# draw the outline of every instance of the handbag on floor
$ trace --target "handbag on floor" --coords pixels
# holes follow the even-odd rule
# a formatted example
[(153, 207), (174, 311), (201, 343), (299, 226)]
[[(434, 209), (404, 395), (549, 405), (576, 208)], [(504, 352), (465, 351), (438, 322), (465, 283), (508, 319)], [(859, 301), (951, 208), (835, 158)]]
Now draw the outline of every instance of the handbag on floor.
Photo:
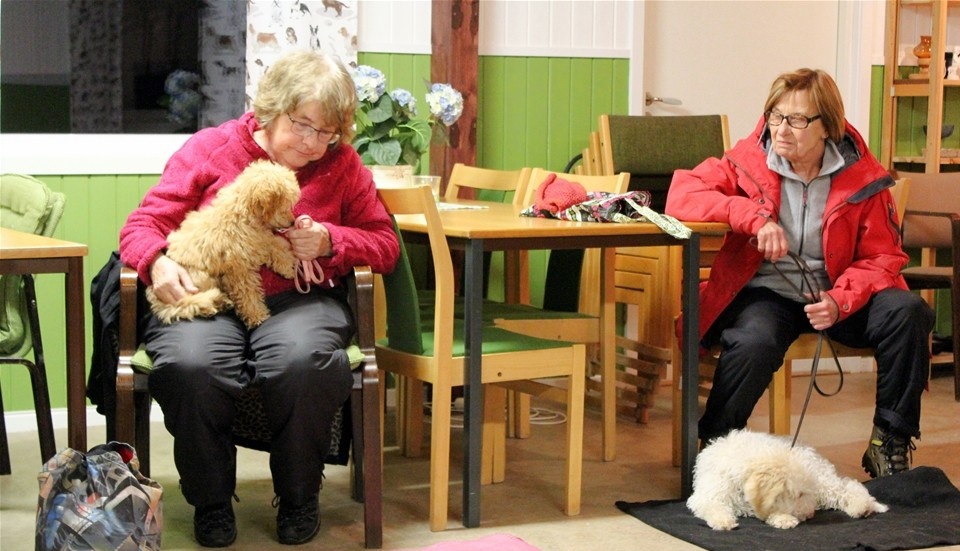
[(86, 550), (151, 551), (160, 550), (162, 526), (162, 486), (139, 473), (139, 463), (133, 446), (118, 442), (112, 442), (92, 448), (87, 454), (66, 448), (45, 463), (38, 477), (40, 488), (36, 522), (36, 551)]

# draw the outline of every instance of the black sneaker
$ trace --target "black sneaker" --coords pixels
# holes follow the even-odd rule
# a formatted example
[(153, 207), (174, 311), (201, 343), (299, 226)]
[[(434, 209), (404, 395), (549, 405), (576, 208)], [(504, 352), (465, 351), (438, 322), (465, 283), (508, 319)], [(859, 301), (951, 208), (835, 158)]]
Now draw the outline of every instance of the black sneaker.
[(318, 496), (314, 495), (302, 504), (294, 505), (278, 497), (274, 499), (274, 506), (278, 504), (277, 523), (277, 533), (280, 544), (296, 545), (308, 542), (318, 533), (320, 526), (320, 518)]
[(194, 527), (196, 542), (205, 547), (225, 547), (230, 545), (236, 540), (237, 532), (234, 513), (230, 502), (195, 508)]
[(911, 438), (884, 431), (878, 427), (874, 426), (868, 447), (862, 458), (862, 465), (866, 472), (873, 478), (887, 476), (910, 470), (912, 461), (912, 451), (916, 448)]

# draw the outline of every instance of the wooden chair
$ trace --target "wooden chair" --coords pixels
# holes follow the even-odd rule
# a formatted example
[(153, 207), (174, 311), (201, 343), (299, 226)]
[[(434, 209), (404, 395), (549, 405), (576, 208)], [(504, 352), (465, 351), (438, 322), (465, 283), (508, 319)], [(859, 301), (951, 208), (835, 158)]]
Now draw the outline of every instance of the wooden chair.
[[(544, 338), (554, 338), (591, 345), (599, 344), (599, 293), (600, 264), (599, 249), (551, 251), (547, 267), (543, 309), (527, 305), (516, 306), (505, 305), (492, 314), (496, 325), (506, 329)], [(534, 167), (524, 193), (523, 205), (533, 205), (537, 187), (551, 174), (581, 184), (586, 191), (625, 192), (630, 175), (626, 173), (611, 175), (566, 174)], [(509, 395), (507, 434), (525, 439), (530, 435), (529, 408), (529, 395)], [(616, 381), (597, 381), (588, 376), (588, 401), (599, 402), (597, 395), (605, 384), (616, 385)], [(605, 430), (614, 431), (616, 419), (604, 419)], [(494, 481), (502, 477), (502, 470), (494, 468)]]
[[(357, 342), (348, 353), (358, 364), (354, 369), (354, 383), (348, 403), (351, 427), (334, 433), (350, 430), (352, 438), (352, 498), (364, 504), (365, 548), (382, 548), (382, 458), (380, 402), (380, 382), (374, 350), (373, 275), (368, 266), (355, 267), (354, 277), (348, 279), (349, 299), (357, 325)], [(138, 303), (142, 290), (138, 291), (138, 275), (133, 269), (125, 267), (121, 269), (119, 356), (117, 371), (115, 427), (108, 427), (108, 431), (121, 441), (134, 443), (145, 474), (150, 474), (150, 410), (152, 402), (147, 384), (151, 362), (137, 341)], [(238, 417), (234, 424), (234, 438), (237, 445), (268, 451), (270, 435), (263, 417), (262, 404), (256, 386), (244, 391), (238, 406)], [(346, 445), (341, 437), (340, 444)]]
[[(382, 370), (433, 384), (433, 403), (442, 405), (451, 403), (451, 388), (464, 384), (464, 356), (463, 323), (455, 318), (453, 265), (437, 208), (428, 187), (379, 189), (380, 197), (392, 215), (418, 214), (426, 218), (436, 285), (432, 320), (423, 319), (405, 247), (401, 243), (401, 259), (393, 272), (383, 276), (387, 305), (387, 338), (377, 343), (376, 352), (378, 364)], [(548, 377), (566, 377), (569, 382), (565, 395), (568, 416), (565, 476), (565, 512), (569, 515), (578, 514), (580, 509), (585, 354), (583, 345), (531, 337), (486, 325), (483, 330), (483, 381), (486, 391), (491, 384), (531, 392), (559, 392), (555, 387), (539, 383), (537, 379)], [(449, 407), (433, 407), (431, 422), (430, 496), (429, 505), (430, 529), (436, 531), (446, 529), (449, 486), (451, 416)]]
[[(510, 296), (521, 298), (508, 292), (508, 303), (485, 301), (484, 318), (498, 327), (531, 336), (575, 342), (591, 345), (599, 343), (599, 302), (595, 292), (580, 292), (583, 287), (595, 291), (599, 280), (599, 251), (592, 250), (585, 255), (583, 251), (552, 251), (548, 263), (544, 308), (529, 305), (528, 301), (510, 302)], [(525, 438), (530, 435), (529, 411), (531, 396), (493, 389), (485, 395), (484, 461), (481, 480), (483, 484), (502, 482), (505, 475), (505, 439), (507, 435)], [(406, 455), (416, 456), (422, 444), (422, 410), (416, 405), (422, 402), (418, 385), (402, 383), (398, 425), (403, 436), (400, 440)], [(521, 200), (513, 205), (533, 205), (537, 185), (551, 173), (578, 183), (589, 191), (605, 191), (617, 193), (625, 191), (629, 175), (592, 176), (567, 174), (536, 168), (530, 172), (529, 182), (517, 195)], [(515, 276), (507, 278), (508, 289), (511, 281), (518, 281), (522, 288), (526, 286), (527, 269), (520, 269)], [(421, 295), (421, 315), (431, 315), (431, 299)], [(603, 384), (588, 378), (587, 385), (598, 394)], [(462, 319), (462, 301), (455, 302), (455, 318)], [(504, 424), (502, 404), (508, 402), (508, 423)], [(604, 420), (612, 432), (615, 419)], [(657, 353), (639, 346), (645, 355)], [(589, 400), (600, 401), (591, 394)]]
[[(786, 353), (782, 367), (775, 372), (768, 388), (769, 420), (769, 431), (774, 434), (787, 435), (791, 432), (791, 405), (793, 361), (809, 359), (815, 357), (818, 340), (816, 333), (803, 333), (791, 345)], [(673, 465), (680, 466), (680, 448), (682, 421), (680, 402), (682, 383), (679, 370), (675, 368), (672, 387)], [(714, 349), (701, 359), (697, 393), (705, 398), (709, 393), (720, 350)], [(723, 240), (708, 236), (701, 239), (701, 264), (700, 281), (708, 280), (710, 267)], [(902, 220), (912, 184), (909, 178), (900, 178), (890, 190), (897, 208), (898, 218)], [(875, 354), (873, 348), (852, 348), (833, 341), (833, 349), (838, 357), (871, 357)], [(830, 350), (824, 345), (821, 354), (821, 362), (832, 362)], [(674, 366), (678, 366), (681, 355), (677, 342), (674, 337)], [(675, 268), (679, 274), (680, 268), (678, 264)]]
[[(899, 177), (910, 179), (910, 194), (906, 202), (906, 210), (903, 216), (903, 244), (905, 249), (919, 249), (921, 253), (919, 265), (906, 268), (901, 272), (912, 290), (922, 290), (921, 295), (936, 309), (933, 289), (949, 290), (952, 328), (952, 357), (934, 357), (934, 363), (952, 363), (954, 376), (955, 400), (960, 401), (960, 173), (923, 174), (900, 172)], [(951, 251), (951, 265), (937, 262), (937, 249)]]
[[(28, 369), (31, 383), (41, 458), (45, 462), (57, 453), (47, 380), (34, 278), (33, 274), (17, 275), (0, 275), (0, 308), (4, 309), (0, 322), (0, 364), (19, 364)], [(0, 189), (0, 223), (3, 227), (37, 235), (52, 236), (58, 225), (64, 209), (65, 197), (63, 193), (51, 191), (44, 183), (30, 176), (14, 174), (3, 174)], [(3, 408), (2, 394), (0, 395), (0, 475), (12, 474)], [(33, 361), (27, 358), (32, 348)]]
[[(629, 188), (651, 191), (653, 210), (663, 212), (666, 194), (675, 170), (693, 168), (709, 157), (721, 157), (730, 146), (728, 122), (726, 115), (670, 116), (629, 116), (601, 115), (598, 120), (600, 169), (603, 174), (624, 171), (631, 173)], [(618, 249), (615, 257), (616, 301), (630, 306), (630, 323), (625, 333), (627, 343), (643, 343), (657, 348), (671, 350), (674, 336), (673, 320), (680, 307), (680, 278), (681, 252), (675, 247), (627, 247)], [(633, 412), (637, 422), (646, 422), (661, 380), (655, 371), (639, 372), (631, 391), (623, 394), (621, 410)], [(719, 248), (719, 238), (711, 242), (709, 236), (702, 236), (701, 255), (707, 256), (711, 247)]]
[[(475, 199), (504, 202), (508, 201), (519, 209), (524, 198), (522, 194), (532, 169), (525, 167), (514, 170), (492, 169), (457, 163), (453, 167), (443, 197), (446, 202), (461, 199)], [(423, 443), (423, 413), (421, 405), (424, 400), (424, 389), (419, 381), (400, 379), (397, 386), (397, 423), (398, 444), (408, 457), (418, 457)], [(527, 277), (527, 251), (507, 251), (503, 253), (484, 253), (485, 283), (488, 279), (490, 272), (502, 268), (506, 303), (529, 303), (529, 286)], [(426, 308), (421, 313), (429, 317), (432, 312), (433, 292), (428, 290), (420, 292), (420, 304)], [(486, 302), (485, 312), (491, 317), (502, 303), (490, 300)], [(463, 305), (462, 297), (457, 297), (455, 305), (455, 314), (462, 319)], [(486, 475), (489, 471), (485, 470), (484, 483), (492, 482)], [(459, 288), (460, 276), (454, 275)], [(458, 262), (453, 269), (458, 270), (462, 265)], [(386, 312), (381, 307), (377, 312)]]
[[(461, 163), (456, 163), (453, 168), (443, 196), (445, 200), (451, 200), (459, 198), (474, 198), (487, 200), (504, 201), (509, 197), (512, 204), (519, 207), (523, 198), (517, 191), (523, 187), (528, 179), (531, 169), (526, 167), (514, 170), (503, 170), (484, 168), (468, 165)], [(498, 192), (498, 197), (491, 194), (483, 196), (484, 192)], [(471, 196), (466, 195), (465, 190), (472, 190)]]
[(572, 158), (563, 172), (586, 175), (599, 175), (603, 173), (601, 169), (600, 146), (600, 137), (598, 131), (592, 131), (589, 135), (587, 147), (584, 148), (581, 153)]

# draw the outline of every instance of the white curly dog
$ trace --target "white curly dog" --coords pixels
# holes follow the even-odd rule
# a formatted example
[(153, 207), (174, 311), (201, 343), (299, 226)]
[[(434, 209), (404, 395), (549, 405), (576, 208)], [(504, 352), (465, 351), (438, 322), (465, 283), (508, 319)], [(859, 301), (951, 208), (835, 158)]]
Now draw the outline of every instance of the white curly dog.
[(710, 443), (698, 456), (694, 468), (693, 491), (686, 504), (695, 516), (705, 521), (713, 530), (731, 530), (738, 526), (737, 517), (755, 517), (776, 528), (789, 529), (812, 517), (817, 509), (839, 509), (854, 519), (885, 512), (889, 508), (876, 500), (858, 480), (839, 476), (834, 466), (810, 447), (797, 445), (792, 447), (789, 438), (737, 429)]

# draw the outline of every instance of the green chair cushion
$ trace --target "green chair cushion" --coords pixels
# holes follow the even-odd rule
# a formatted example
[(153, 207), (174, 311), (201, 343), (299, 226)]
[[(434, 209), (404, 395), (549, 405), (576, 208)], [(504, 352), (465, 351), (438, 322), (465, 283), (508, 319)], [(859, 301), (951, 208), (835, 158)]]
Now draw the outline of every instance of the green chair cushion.
[[(486, 354), (551, 349), (572, 346), (570, 342), (538, 338), (517, 333), (491, 326), (484, 326), (483, 333), (482, 353)], [(463, 357), (465, 349), (464, 324), (460, 321), (454, 321), (454, 335), (452, 356), (457, 357)], [(422, 338), (423, 356), (434, 356), (434, 332), (423, 330)], [(386, 338), (377, 341), (382, 346), (391, 346)]]
[[(596, 317), (576, 312), (549, 310), (530, 305), (506, 303), (487, 299), (483, 300), (483, 322), (490, 323), (497, 319), (582, 319)], [(433, 324), (434, 307), (435, 303), (433, 291), (425, 290), (419, 290), (418, 297), (420, 308), (421, 326), (429, 326)], [(463, 297), (456, 297), (454, 308), (454, 318), (463, 320), (465, 309), (465, 302)]]

